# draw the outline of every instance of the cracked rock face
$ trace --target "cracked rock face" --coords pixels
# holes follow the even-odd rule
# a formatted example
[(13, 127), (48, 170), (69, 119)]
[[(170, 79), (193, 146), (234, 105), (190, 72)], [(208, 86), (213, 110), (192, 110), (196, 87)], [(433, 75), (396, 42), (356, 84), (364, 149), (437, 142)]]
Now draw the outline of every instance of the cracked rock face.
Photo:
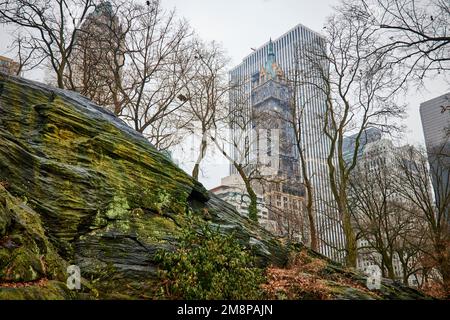
[[(155, 149), (143, 136), (129, 128), (122, 121), (78, 94), (0, 73), (0, 298), (26, 299), (117, 298), (146, 298), (157, 288), (155, 252), (160, 249), (172, 250), (177, 245), (173, 238), (181, 231), (186, 211), (194, 212), (226, 232), (234, 232), (236, 237), (244, 246), (252, 248), (261, 266), (284, 267), (290, 250), (275, 237), (235, 211), (233, 207), (210, 194), (202, 186)], [(67, 277), (66, 269), (71, 263), (80, 266), (84, 291), (75, 296), (65, 285)], [(331, 266), (336, 265), (316, 253), (308, 252), (322, 259)], [(345, 270), (335, 267), (335, 272), (345, 274)], [(413, 297), (405, 291), (403, 298)]]
[[(45, 237), (60, 257), (69, 263), (80, 265), (83, 278), (95, 280), (111, 292), (121, 292), (120, 281), (126, 279), (139, 281), (138, 290), (153, 284), (157, 267), (153, 261), (153, 255), (159, 249), (171, 249), (177, 244), (172, 241), (183, 222), (183, 216), (187, 210), (201, 214), (212, 223), (220, 225), (224, 232), (234, 232), (243, 244), (254, 248), (261, 265), (281, 265), (285, 262), (287, 250), (272, 236), (235, 212), (233, 208), (208, 193), (202, 186), (155, 149), (143, 136), (131, 129), (115, 116), (95, 105), (80, 95), (23, 79), (8, 77), (0, 74), (0, 180), (7, 184), (8, 196), (14, 195), (14, 200), (23, 203), (39, 217), (39, 223), (45, 231)], [(11, 255), (18, 250), (7, 236), (11, 232), (9, 225), (2, 222), (9, 217), (0, 216), (0, 244), (0, 250), (7, 250)], [(5, 282), (4, 269), (0, 262), (0, 279)], [(28, 277), (18, 276), (17, 281), (29, 281)], [(45, 276), (55, 278), (50, 275), (37, 275), (35, 280)]]

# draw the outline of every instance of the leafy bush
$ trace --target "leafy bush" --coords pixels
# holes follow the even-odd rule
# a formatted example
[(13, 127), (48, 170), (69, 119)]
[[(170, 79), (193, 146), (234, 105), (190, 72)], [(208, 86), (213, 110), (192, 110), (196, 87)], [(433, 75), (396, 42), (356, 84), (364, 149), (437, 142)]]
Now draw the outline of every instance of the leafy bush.
[(242, 247), (232, 234), (224, 236), (202, 221), (189, 217), (187, 226), (180, 235), (178, 249), (173, 252), (165, 251), (159, 251), (156, 256), (162, 268), (160, 274), (163, 284), (161, 288), (164, 298), (175, 299), (257, 299), (262, 297), (261, 285), (265, 280), (261, 269), (255, 267), (254, 257)]

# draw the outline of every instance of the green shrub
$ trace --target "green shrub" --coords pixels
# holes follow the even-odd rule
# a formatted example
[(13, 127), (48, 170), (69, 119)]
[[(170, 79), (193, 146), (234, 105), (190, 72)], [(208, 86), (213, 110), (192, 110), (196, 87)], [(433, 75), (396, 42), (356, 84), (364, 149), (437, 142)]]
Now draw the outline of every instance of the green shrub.
[(255, 267), (254, 257), (240, 245), (233, 235), (222, 235), (207, 224), (191, 217), (178, 240), (179, 244), (178, 249), (173, 252), (165, 251), (159, 251), (156, 256), (161, 266), (160, 276), (163, 284), (161, 288), (164, 298), (175, 299), (257, 299), (262, 297), (261, 285), (265, 280), (262, 270)]

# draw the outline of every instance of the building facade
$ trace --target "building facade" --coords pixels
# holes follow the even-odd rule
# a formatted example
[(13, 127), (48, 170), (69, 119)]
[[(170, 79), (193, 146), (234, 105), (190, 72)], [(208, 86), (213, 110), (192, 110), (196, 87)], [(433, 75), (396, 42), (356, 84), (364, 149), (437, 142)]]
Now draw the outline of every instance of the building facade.
[[(221, 185), (210, 190), (212, 192), (220, 198), (230, 204), (234, 206), (237, 212), (243, 216), (248, 216), (248, 209), (250, 202), (250, 200), (245, 190), (245, 186), (242, 180), (239, 175), (232, 175), (222, 178)], [(261, 226), (265, 228), (270, 230), (271, 227), (268, 221), (268, 210), (265, 205), (264, 196), (260, 193), (257, 192), (257, 200), (258, 220)]]
[[(262, 227), (276, 235), (284, 238), (290, 241), (299, 241), (307, 244), (310, 240), (308, 220), (304, 207), (305, 191), (302, 185), (291, 185), (296, 182), (285, 178), (278, 176), (279, 180), (269, 179), (274, 177), (267, 177), (267, 181), (253, 181), (252, 186), (257, 196), (257, 200), (258, 222)], [(237, 212), (244, 216), (248, 217), (248, 212), (250, 201), (246, 191), (245, 185), (239, 174), (234, 174), (224, 177), (221, 181), (221, 185), (210, 190), (221, 199), (234, 206)]]
[(283, 175), (269, 177), (269, 182), (265, 182), (260, 191), (264, 196), (264, 205), (268, 212), (268, 217), (266, 225), (266, 229), (278, 236), (294, 242), (301, 242), (310, 246), (310, 240), (309, 223), (305, 206), (305, 196), (306, 192), (305, 188), (298, 179)]
[(432, 182), (435, 195), (435, 200), (439, 206), (450, 193), (450, 93), (445, 94), (420, 104), (420, 112), (425, 141), (431, 172)]
[[(365, 179), (367, 184), (377, 184), (368, 190), (365, 196), (374, 198), (377, 205), (369, 209), (370, 201), (363, 209), (357, 206), (354, 213), (360, 220), (357, 225), (370, 231), (370, 225), (378, 214), (378, 220), (388, 219), (388, 226), (384, 225), (385, 231), (382, 241), (387, 244), (397, 239), (398, 235), (394, 230), (405, 230), (419, 223), (399, 208), (415, 205), (393, 189), (392, 183), (398, 176), (400, 172), (398, 166), (399, 157), (411, 146), (395, 147), (391, 140), (382, 137), (381, 132), (376, 129), (370, 129), (363, 133), (364, 137), (358, 156), (358, 161), (353, 174), (364, 172), (361, 176), (357, 175), (355, 179)], [(358, 249), (357, 268), (364, 272), (374, 266), (383, 267), (381, 254), (373, 248), (374, 243), (380, 244), (380, 239), (373, 238), (373, 232), (371, 237), (360, 237), (357, 242)], [(386, 245), (386, 251), (392, 250), (392, 266), (395, 279), (399, 281), (403, 281), (403, 264), (398, 252), (402, 252), (401, 247), (394, 250), (395, 244)], [(411, 274), (408, 278), (409, 286), (417, 286), (420, 276), (419, 274)], [(408, 268), (412, 267), (411, 263), (416, 263), (416, 259), (410, 258), (408, 264)], [(353, 190), (348, 193), (352, 199), (352, 192), (358, 192)], [(365, 219), (368, 215), (372, 217), (369, 221)], [(387, 276), (387, 271), (384, 266), (385, 276)], [(403, 258), (403, 262), (408, 260)]]
[[(275, 60), (275, 55), (272, 41), (270, 40), (267, 59), (265, 65), (261, 67), (259, 71), (252, 76), (250, 103), (252, 111), (252, 127), (256, 136), (256, 156), (257, 162), (262, 164), (270, 160), (275, 163), (267, 163), (267, 167), (274, 168), (273, 175), (284, 175), (294, 179), (298, 178), (299, 171), (298, 157), (295, 151), (293, 129), (288, 120), (290, 116), (290, 105), (291, 93), (288, 85), (284, 79), (284, 75), (282, 70)], [(276, 130), (277, 142), (271, 141), (271, 130)], [(275, 145), (277, 150), (271, 150)]]
[(89, 14), (83, 23), (80, 27), (81, 32), (77, 33), (74, 44), (74, 50), (71, 56), (70, 64), (72, 73), (67, 87), (72, 88), (101, 106), (106, 107), (116, 114), (120, 113), (120, 92), (119, 88), (122, 77), (122, 67), (124, 64), (124, 39), (119, 19), (109, 1), (101, 1), (95, 6), (95, 10)]
[(19, 70), (19, 63), (16, 62), (12, 59), (2, 56), (0, 56), (0, 72), (2, 72), (11, 75), (17, 75), (17, 74)]
[[(292, 92), (277, 81), (270, 81), (288, 75), (296, 68), (307, 70), (308, 63), (301, 53), (308, 50), (310, 46), (320, 44), (324, 46), (325, 42), (321, 35), (299, 24), (280, 37), (263, 45), (244, 58), (242, 62), (229, 72), (230, 84), (236, 88), (230, 91), (230, 110), (232, 114), (238, 113), (244, 119), (254, 116), (254, 112), (260, 108), (259, 100), (272, 100), (266, 102), (265, 107), (277, 103), (282, 109), (285, 99), (284, 94), (290, 98), (296, 97), (298, 105), (305, 106), (303, 114), (298, 120), (302, 128), (301, 147), (305, 155), (307, 169), (313, 186), (317, 229), (319, 237), (319, 251), (332, 259), (342, 261), (343, 255), (344, 239), (341, 225), (335, 208), (334, 201), (328, 181), (328, 173), (327, 158), (330, 149), (328, 140), (322, 132), (323, 124), (323, 118), (326, 108), (325, 97), (309, 88), (299, 86), (295, 88), (296, 92)], [(295, 148), (287, 146), (278, 148), (284, 154), (281, 158), (280, 168), (286, 169), (293, 168), (290, 176), (297, 175), (302, 179)], [(231, 152), (234, 160), (241, 156), (237, 148), (232, 148)], [(238, 125), (232, 126), (232, 138), (235, 142), (236, 131), (242, 128)], [(286, 140), (293, 141), (289, 137), (290, 132), (286, 130)], [(230, 169), (232, 174), (238, 173), (232, 165)], [(281, 131), (280, 145), (283, 139), (283, 132)]]
[[(357, 151), (357, 158), (360, 158), (363, 154), (365, 146), (373, 142), (378, 141), (382, 138), (382, 133), (380, 129), (376, 128), (368, 128), (362, 132), (359, 142), (360, 143), (359, 148)], [(352, 134), (354, 135), (344, 137), (343, 144), (343, 156), (344, 160), (347, 164), (351, 162), (353, 158), (355, 150), (355, 145), (357, 137), (357, 134)]]

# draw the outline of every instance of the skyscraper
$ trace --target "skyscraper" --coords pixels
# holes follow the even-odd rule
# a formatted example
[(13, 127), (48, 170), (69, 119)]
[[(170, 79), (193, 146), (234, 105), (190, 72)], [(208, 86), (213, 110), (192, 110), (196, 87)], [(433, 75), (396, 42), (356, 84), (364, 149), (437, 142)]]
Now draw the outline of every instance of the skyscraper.
[[(382, 136), (381, 130), (377, 128), (366, 128), (361, 134), (359, 142), (360, 143), (359, 148), (357, 152), (357, 156), (359, 159), (362, 155), (366, 146), (371, 143), (380, 140)], [(347, 164), (352, 161), (355, 148), (355, 143), (357, 138), (357, 134), (353, 134), (344, 138), (343, 143), (343, 158)]]
[[(284, 72), (276, 61), (273, 42), (270, 40), (266, 60), (257, 73), (252, 76), (250, 103), (252, 111), (252, 127), (256, 136), (255, 157), (264, 177), (255, 187), (260, 189), (264, 196), (265, 205), (268, 210), (268, 219), (271, 223), (271, 231), (278, 235), (283, 236), (291, 240), (299, 240), (306, 243), (310, 242), (309, 233), (305, 232), (306, 224), (304, 205), (305, 188), (299, 176), (298, 154), (295, 152), (294, 133), (290, 120), (290, 106), (292, 94), (284, 76)], [(274, 135), (272, 130), (277, 130)]]
[(120, 111), (120, 103), (118, 102), (120, 94), (119, 89), (122, 77), (122, 67), (124, 63), (124, 35), (117, 15), (109, 1), (100, 1), (95, 7), (94, 11), (90, 13), (80, 27), (80, 31), (75, 38), (74, 49), (70, 63), (72, 75), (68, 87), (72, 86), (75, 91), (79, 92), (103, 107), (107, 107), (117, 115)]
[[(326, 109), (325, 98), (306, 87), (297, 87), (294, 95), (277, 82), (265, 82), (262, 96), (264, 100), (264, 93), (273, 96), (279, 95), (278, 103), (283, 105), (285, 93), (297, 97), (297, 104), (305, 106), (303, 116), (297, 120), (302, 128), (301, 145), (305, 155), (307, 168), (313, 185), (316, 213), (316, 223), (320, 240), (319, 250), (324, 254), (335, 260), (343, 259), (343, 253), (339, 249), (344, 247), (344, 239), (342, 229), (337, 214), (328, 181), (328, 173), (327, 158), (329, 151), (329, 143), (322, 131), (323, 125), (323, 117)], [(230, 83), (239, 89), (230, 91), (230, 110), (234, 112), (233, 108), (240, 107), (238, 111), (248, 117), (253, 117), (255, 108), (259, 108), (257, 102), (259, 93), (255, 88), (255, 82), (279, 75), (283, 72), (287, 74), (296, 67), (307, 69), (308, 64), (302, 53), (314, 44), (326, 45), (321, 35), (299, 24), (277, 39), (269, 41), (244, 58), (242, 62), (229, 72)], [(280, 148), (281, 153), (285, 153), (284, 159), (290, 158), (289, 163), (298, 167), (295, 156), (289, 150)], [(232, 154), (235, 159), (239, 156), (239, 152), (233, 147)], [(252, 99), (243, 99), (242, 96), (249, 96), (253, 95)], [(236, 173), (236, 169), (231, 166), (230, 173)], [(246, 102), (239, 104), (234, 102), (238, 100)], [(239, 126), (232, 126), (232, 132)], [(285, 135), (289, 135), (288, 130)], [(278, 91), (277, 95), (274, 91)]]
[[(283, 174), (292, 177), (298, 175), (298, 159), (294, 147), (294, 134), (289, 122), (285, 120), (289, 118), (291, 93), (287, 84), (284, 79), (282, 70), (275, 60), (275, 56), (273, 42), (269, 42), (267, 59), (265, 63), (258, 72), (252, 76), (250, 104), (252, 109), (252, 117), (253, 129), (256, 129), (256, 134), (264, 133), (265, 139), (257, 137), (258, 145), (257, 151), (258, 153), (257, 158), (269, 159), (277, 162), (272, 167), (278, 169), (273, 174)], [(279, 138), (276, 158), (274, 160), (271, 148), (273, 144), (270, 140), (271, 134), (266, 130), (278, 129)]]
[(428, 155), (428, 160), (430, 164), (432, 181), (435, 194), (435, 198), (438, 205), (440, 205), (442, 199), (447, 198), (450, 193), (450, 93), (448, 93), (427, 101), (420, 104), (420, 112), (426, 147)]
[[(358, 151), (358, 161), (350, 177), (351, 182), (348, 194), (350, 201), (353, 205), (353, 214), (356, 231), (359, 235), (357, 242), (358, 249), (357, 268), (363, 272), (374, 266), (378, 266), (386, 276), (402, 281), (407, 281), (411, 285), (417, 285), (417, 281), (420, 277), (418, 255), (412, 250), (405, 254), (406, 250), (412, 248), (412, 244), (404, 240), (412, 235), (412, 230), (417, 233), (418, 217), (409, 210), (403, 208), (414, 208), (415, 204), (409, 198), (404, 196), (403, 191), (397, 190), (395, 181), (406, 179), (405, 173), (398, 163), (411, 163), (415, 160), (420, 167), (420, 158), (408, 157), (411, 146), (407, 145), (396, 147), (389, 138), (383, 138), (380, 129), (371, 128), (364, 131), (361, 140), (361, 146)], [(354, 135), (345, 139), (350, 142), (354, 141)], [(380, 223), (375, 230), (372, 225)], [(415, 268), (417, 273), (410, 274)], [(353, 154), (354, 146), (350, 150)], [(414, 165), (409, 166), (413, 169)]]

